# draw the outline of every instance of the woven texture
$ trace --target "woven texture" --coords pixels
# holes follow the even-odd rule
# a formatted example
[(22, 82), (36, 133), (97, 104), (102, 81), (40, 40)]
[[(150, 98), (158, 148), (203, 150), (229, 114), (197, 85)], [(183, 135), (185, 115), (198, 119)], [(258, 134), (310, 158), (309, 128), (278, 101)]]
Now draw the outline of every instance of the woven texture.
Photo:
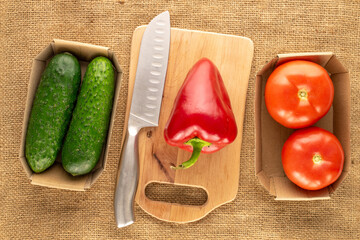
[[(202, 239), (360, 239), (360, 108), (359, 101), (360, 81), (360, 2), (355, 0), (317, 1), (257, 1), (249, 0), (239, 1), (227, 0), (177, 1), (173, 0), (161, 1), (127, 0), (123, 3), (117, 0), (87, 1), (56, 1), (44, 0), (38, 1), (2, 0), (0, 4), (0, 60), (1, 78), (0, 197), (0, 239)], [(241, 157), (241, 170), (237, 198), (232, 202), (218, 208), (200, 221), (183, 225), (163, 222), (152, 217), (136, 206), (136, 223), (124, 229), (116, 229), (113, 211), (113, 197), (126, 104), (131, 37), (136, 26), (147, 24), (155, 15), (165, 10), (170, 10), (172, 27), (215, 32), (250, 37), (254, 42), (255, 50), (247, 96)], [(278, 53), (307, 52), (332, 51), (349, 70), (351, 75), (351, 99), (352, 103), (351, 126), (351, 170), (345, 180), (332, 196), (330, 201), (291, 202), (275, 201), (261, 186), (254, 174), (254, 81), (256, 72), (270, 59)], [(39, 187), (30, 184), (18, 158), (23, 117), (32, 59), (55, 38), (76, 41), (110, 47), (116, 53), (124, 72), (122, 90), (120, 95), (106, 169), (91, 189), (85, 192), (76, 192)]]

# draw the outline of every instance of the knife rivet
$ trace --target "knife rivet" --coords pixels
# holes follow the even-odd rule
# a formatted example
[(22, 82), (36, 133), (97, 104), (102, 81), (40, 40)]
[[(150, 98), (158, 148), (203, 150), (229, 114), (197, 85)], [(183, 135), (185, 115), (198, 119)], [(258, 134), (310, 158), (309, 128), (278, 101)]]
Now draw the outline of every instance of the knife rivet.
[(152, 131), (148, 131), (147, 133), (147, 137), (150, 138), (152, 137)]

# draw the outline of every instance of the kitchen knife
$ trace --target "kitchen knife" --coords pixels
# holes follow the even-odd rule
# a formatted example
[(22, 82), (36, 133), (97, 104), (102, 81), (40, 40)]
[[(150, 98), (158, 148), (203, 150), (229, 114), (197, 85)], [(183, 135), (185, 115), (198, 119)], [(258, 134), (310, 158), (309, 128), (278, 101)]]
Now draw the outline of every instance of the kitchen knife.
[(121, 155), (119, 175), (116, 187), (114, 203), (115, 216), (118, 228), (128, 226), (134, 222), (134, 199), (138, 182), (138, 134), (140, 130), (145, 127), (154, 127), (158, 126), (161, 105), (166, 74), (168, 61), (170, 42), (170, 19), (169, 12), (167, 11), (160, 14), (153, 19), (146, 28), (142, 38), (136, 73), (131, 105), (126, 134)]

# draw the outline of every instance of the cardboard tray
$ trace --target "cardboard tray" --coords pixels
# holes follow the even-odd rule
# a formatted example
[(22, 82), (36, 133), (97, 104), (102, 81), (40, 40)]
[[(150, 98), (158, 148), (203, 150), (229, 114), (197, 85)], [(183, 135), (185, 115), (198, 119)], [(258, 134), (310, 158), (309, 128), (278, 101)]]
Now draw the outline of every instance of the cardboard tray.
[[(28, 88), (28, 92), (24, 115), (24, 119), (22, 129), (20, 152), (19, 157), (27, 176), (30, 180), (32, 184), (37, 185), (55, 188), (83, 191), (89, 188), (98, 178), (105, 168), (108, 152), (114, 121), (117, 104), (117, 100), (120, 92), (120, 87), (122, 72), (121, 68), (115, 55), (109, 48), (76, 42), (54, 39), (51, 43), (36, 56), (33, 62)], [(62, 52), (69, 52), (77, 57), (81, 66), (82, 79), (84, 76), (87, 66), (92, 59), (98, 56), (105, 56), (111, 60), (115, 69), (115, 93), (109, 129), (106, 142), (104, 145), (100, 160), (92, 171), (86, 175), (73, 177), (62, 168), (61, 161), (61, 151), (53, 166), (41, 173), (34, 173), (28, 165), (25, 156), (25, 143), (28, 121), (30, 116), (32, 105), (38, 85), (41, 79), (41, 76), (50, 59), (56, 54), (61, 53)]]
[[(276, 200), (304, 200), (329, 199), (331, 194), (340, 184), (348, 173), (350, 165), (350, 79), (348, 70), (343, 66), (333, 53), (327, 52), (323, 53), (309, 53), (287, 54), (279, 54), (264, 66), (257, 74), (255, 84), (255, 134), (256, 140), (255, 173), (261, 183), (270, 194), (276, 196)], [(331, 132), (338, 138), (342, 145), (345, 155), (345, 159), (343, 171), (338, 180), (326, 188), (315, 191), (305, 190), (297, 186), (288, 179), (285, 174), (282, 166), (281, 155), (282, 146), (294, 130), (285, 127), (276, 122), (270, 115), (267, 110), (264, 99), (264, 92), (266, 81), (275, 68), (281, 64), (293, 60), (306, 60), (314, 62), (324, 67), (328, 72), (333, 82), (335, 91), (333, 104), (329, 112), (319, 121), (315, 125)]]

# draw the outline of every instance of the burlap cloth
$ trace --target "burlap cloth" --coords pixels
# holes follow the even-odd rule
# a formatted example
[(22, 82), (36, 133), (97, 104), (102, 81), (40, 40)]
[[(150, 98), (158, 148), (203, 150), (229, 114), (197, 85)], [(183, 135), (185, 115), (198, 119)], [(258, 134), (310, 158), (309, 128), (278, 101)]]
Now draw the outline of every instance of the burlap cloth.
[[(233, 239), (360, 239), (360, 119), (359, 95), (360, 89), (360, 1), (306, 1), (302, 0), (288, 1), (181, 1), (146, 1), (126, 0), (124, 4), (116, 0), (88, 1), (58, 1), (46, 0), (38, 1), (2, 0), (0, 4), (1, 93), (0, 230), (0, 239), (96, 239), (190, 239), (194, 238)], [(133, 31), (137, 26), (146, 24), (157, 14), (165, 10), (170, 10), (172, 27), (239, 35), (251, 38), (254, 42), (255, 49), (247, 97), (241, 157), (241, 169), (238, 192), (236, 200), (217, 209), (198, 222), (182, 225), (163, 222), (152, 217), (136, 206), (136, 223), (124, 229), (117, 229), (113, 213), (113, 193), (119, 157), (126, 99), (131, 38)], [(304, 52), (310, 51), (333, 51), (351, 73), (351, 99), (352, 103), (351, 126), (352, 168), (346, 179), (333, 195), (331, 200), (302, 202), (291, 202), (275, 201), (260, 184), (254, 174), (254, 80), (256, 72), (277, 53)], [(116, 54), (124, 71), (122, 93), (119, 99), (119, 104), (106, 170), (88, 192), (76, 192), (39, 187), (30, 184), (18, 158), (22, 123), (32, 59), (55, 38), (77, 41), (110, 47)]]

